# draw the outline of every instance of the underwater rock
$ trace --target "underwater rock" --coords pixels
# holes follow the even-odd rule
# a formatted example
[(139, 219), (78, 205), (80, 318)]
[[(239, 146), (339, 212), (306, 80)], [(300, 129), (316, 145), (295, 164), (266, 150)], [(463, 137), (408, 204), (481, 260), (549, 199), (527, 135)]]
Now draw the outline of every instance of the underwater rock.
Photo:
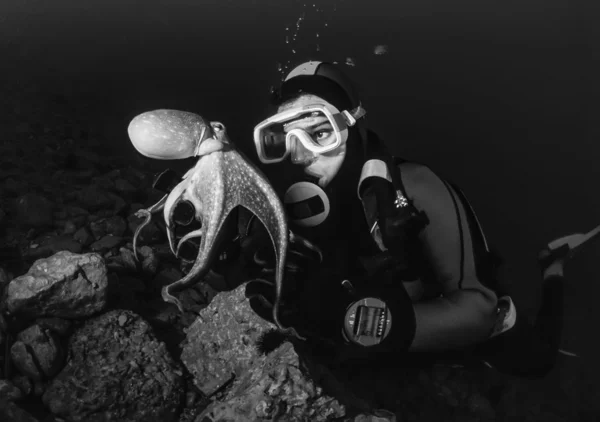
[(64, 222), (63, 227), (63, 234), (68, 235), (73, 235), (77, 230), (77, 225), (74, 221), (70, 220), (68, 220)]
[(90, 179), (92, 179), (97, 172), (96, 169), (87, 168), (85, 170), (79, 166), (81, 163), (77, 156), (75, 156), (75, 160), (74, 167), (81, 169), (74, 174), (74, 180), (78, 183), (89, 183)]
[(146, 189), (148, 186), (152, 178), (153, 177), (131, 166), (127, 166), (126, 168), (121, 169), (121, 174), (122, 178), (129, 182), (132, 186), (136, 186), (139, 189)]
[(31, 193), (29, 193), (17, 198), (15, 206), (15, 214), (19, 223), (28, 228), (33, 227), (37, 228), (42, 227), (47, 227), (53, 225), (53, 213), (52, 213), (54, 205), (47, 199), (43, 196)]
[(67, 235), (46, 237), (37, 240), (31, 244), (29, 248), (25, 253), (25, 257), (32, 259), (46, 258), (61, 251), (68, 251), (78, 255), (82, 250), (82, 245), (78, 242)]
[(72, 322), (68, 320), (59, 318), (38, 318), (35, 322), (36, 324), (45, 329), (51, 330), (53, 332), (62, 337), (67, 336), (72, 326)]
[(51, 316), (69, 318), (79, 318), (89, 316), (104, 309), (106, 303), (107, 275), (103, 258), (97, 254), (93, 253), (79, 255), (66, 251), (61, 251), (48, 258), (37, 260), (25, 275), (15, 278), (9, 283), (5, 300), (8, 313), (34, 318), (42, 316)]
[(121, 217), (116, 215), (106, 219), (105, 222), (106, 233), (113, 236), (123, 236), (123, 235), (127, 229), (127, 222)]
[(0, 293), (4, 288), (10, 281), (10, 280), (7, 273), (4, 269), (0, 267)]
[(148, 318), (150, 322), (159, 326), (172, 327), (176, 323), (180, 316), (179, 312), (176, 307), (167, 303), (161, 298), (157, 298), (146, 302), (146, 308), (149, 313)]
[(214, 402), (196, 418), (196, 422), (207, 421), (238, 420), (277, 420), (282, 418), (288, 421), (327, 421), (346, 416), (346, 408), (336, 399), (325, 394), (322, 388), (313, 381), (306, 377), (298, 357), (291, 344), (287, 342), (264, 358), (252, 362), (252, 366), (240, 373), (240, 378), (236, 379), (226, 398)]
[(100, 175), (102, 176), (97, 176), (93, 178), (92, 179), (92, 183), (97, 186), (100, 190), (110, 191), (115, 189), (115, 183), (112, 179), (105, 175)]
[(115, 194), (110, 193), (109, 196), (113, 199), (114, 203), (112, 210), (113, 215), (123, 215), (127, 209), (128, 205), (126, 201), (121, 197)]
[(11, 400), (20, 400), (23, 396), (23, 392), (15, 385), (10, 381), (3, 379), (0, 382), (0, 397), (5, 398)]
[(53, 414), (74, 422), (96, 420), (116, 420), (124, 422), (146, 420), (170, 422), (177, 420), (177, 411), (184, 399), (182, 370), (166, 350), (165, 344), (157, 340), (150, 326), (137, 315), (129, 311), (115, 310), (89, 320), (71, 336), (69, 347), (69, 359), (67, 365), (48, 385), (43, 396), (43, 401)]
[(99, 240), (95, 242), (90, 245), (90, 249), (95, 252), (105, 252), (109, 250), (117, 247), (124, 242), (123, 238), (119, 236), (106, 235)]
[(99, 240), (100, 239), (104, 236), (106, 235), (106, 219), (101, 218), (94, 221), (91, 221), (89, 225), (89, 230), (93, 237), (95, 241)]
[(89, 246), (94, 240), (94, 236), (90, 233), (89, 229), (85, 227), (81, 227), (73, 236), (73, 239), (79, 243), (84, 246)]
[(134, 198), (138, 193), (138, 189), (131, 184), (131, 183), (124, 179), (115, 179), (115, 190), (125, 198)]
[(468, 396), (467, 404), (469, 411), (475, 414), (480, 415), (480, 420), (492, 421), (496, 420), (496, 414), (494, 409), (490, 402), (487, 398), (483, 396), (479, 393), (475, 393), (469, 397)]
[(8, 325), (4, 316), (1, 312), (0, 314), (0, 332), (5, 333), (6, 333), (8, 329)]
[(152, 248), (148, 246), (143, 246), (139, 249), (139, 253), (142, 260), (141, 267), (143, 272), (149, 275), (155, 275), (158, 270), (159, 264), (160, 264), (158, 259)]
[(221, 276), (213, 271), (209, 271), (205, 277), (202, 283), (198, 283), (193, 286), (194, 289), (199, 292), (204, 299), (206, 303), (210, 303), (217, 294), (222, 291), (228, 290), (230, 289), (225, 278)]
[(59, 340), (58, 336), (51, 331), (43, 328), (36, 324), (18, 334), (15, 342), (11, 348), (11, 358), (17, 368), (20, 372), (33, 380), (37, 381), (50, 378), (57, 374), (61, 368), (65, 356)]
[(64, 207), (64, 210), (66, 213), (68, 217), (73, 218), (81, 216), (86, 216), (86, 218), (89, 214), (89, 212), (85, 209), (77, 206), (71, 205)]
[(78, 230), (80, 228), (86, 224), (89, 216), (89, 212), (82, 208), (75, 206), (67, 206), (64, 211), (67, 213), (66, 218), (75, 225)]
[(41, 397), (44, 393), (48, 384), (47, 381), (38, 380), (34, 380), (33, 383), (33, 395), (36, 397)]
[(131, 268), (127, 268), (125, 262), (124, 264), (123, 259), (120, 255), (116, 256), (105, 257), (106, 266), (109, 272), (113, 272), (117, 274), (126, 274), (132, 272)]
[(12, 401), (0, 398), (0, 420), (7, 422), (39, 422), (39, 420), (24, 410)]
[(91, 211), (97, 211), (97, 210), (110, 208), (114, 206), (114, 198), (105, 191), (95, 186), (89, 186), (79, 191), (77, 196), (80, 203), (87, 209)]
[(16, 374), (11, 380), (12, 384), (19, 389), (21, 393), (21, 397), (27, 397), (32, 393), (33, 389), (33, 385), (30, 379), (26, 376), (21, 374)]
[(19, 196), (23, 192), (27, 191), (29, 186), (27, 182), (23, 180), (18, 180), (12, 177), (8, 177), (4, 183), (4, 192), (6, 196), (11, 198)]
[(104, 176), (113, 180), (121, 177), (121, 170), (117, 168), (112, 170), (111, 170), (106, 173), (105, 174)]
[(119, 258), (120, 258), (122, 265), (128, 270), (134, 272), (138, 270), (138, 264), (133, 253), (133, 251), (125, 247), (121, 247), (119, 250), (120, 254)]
[(264, 320), (254, 313), (245, 295), (245, 284), (235, 290), (217, 295), (209, 306), (202, 310), (196, 321), (186, 330), (187, 338), (183, 346), (181, 358), (183, 363), (194, 377), (194, 384), (206, 395), (210, 395), (231, 378), (232, 373), (239, 375), (255, 365), (259, 365), (265, 361), (256, 344), (262, 334), (274, 329), (274, 325)]
[(127, 228), (127, 223), (122, 217), (118, 216), (112, 216), (107, 218), (102, 218), (90, 223), (90, 230), (96, 240), (100, 239), (106, 235), (117, 236), (123, 236)]

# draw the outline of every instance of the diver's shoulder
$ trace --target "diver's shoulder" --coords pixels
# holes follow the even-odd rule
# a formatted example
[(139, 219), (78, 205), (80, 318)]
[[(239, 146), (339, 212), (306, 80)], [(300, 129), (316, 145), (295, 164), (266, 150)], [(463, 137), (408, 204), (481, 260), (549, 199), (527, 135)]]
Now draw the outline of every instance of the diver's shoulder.
[(445, 189), (445, 180), (441, 177), (430, 167), (425, 164), (412, 161), (403, 161), (396, 165), (399, 167), (402, 181), (405, 186), (409, 191), (417, 189), (422, 192), (427, 192), (433, 194), (440, 193), (442, 189)]
[(417, 162), (411, 161), (406, 161), (402, 160), (402, 161), (396, 164), (400, 170), (403, 180), (408, 179), (415, 181), (426, 182), (432, 178), (441, 179), (430, 167), (425, 164)]

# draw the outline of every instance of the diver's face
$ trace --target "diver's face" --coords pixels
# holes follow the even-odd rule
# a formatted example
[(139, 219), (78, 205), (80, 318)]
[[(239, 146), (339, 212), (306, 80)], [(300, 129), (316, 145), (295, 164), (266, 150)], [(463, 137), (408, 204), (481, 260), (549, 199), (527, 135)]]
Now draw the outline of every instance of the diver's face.
[[(305, 174), (318, 178), (318, 185), (322, 188), (328, 185), (338, 172), (344, 160), (346, 152), (346, 143), (344, 142), (336, 149), (324, 154), (315, 154), (305, 148), (302, 143), (296, 140), (292, 146), (290, 153), (290, 158), (293, 163), (303, 167)], [(326, 117), (322, 116), (305, 118), (289, 123), (285, 126), (285, 131), (288, 132), (293, 129), (299, 128), (305, 131), (317, 142), (323, 144), (334, 141), (335, 135), (333, 128)], [(279, 107), (278, 112), (282, 112), (291, 109), (316, 104), (331, 106), (331, 104), (317, 96), (307, 94), (302, 96), (295, 100), (285, 104)]]

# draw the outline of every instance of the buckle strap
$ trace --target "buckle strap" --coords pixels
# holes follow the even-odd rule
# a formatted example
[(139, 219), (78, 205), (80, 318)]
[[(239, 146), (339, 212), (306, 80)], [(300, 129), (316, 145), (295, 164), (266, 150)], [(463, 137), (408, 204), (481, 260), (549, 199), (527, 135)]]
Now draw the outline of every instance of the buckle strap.
[(353, 126), (356, 124), (357, 120), (365, 116), (366, 114), (366, 110), (361, 106), (363, 105), (360, 105), (354, 109), (350, 111), (345, 110), (340, 113), (343, 117), (347, 126)]

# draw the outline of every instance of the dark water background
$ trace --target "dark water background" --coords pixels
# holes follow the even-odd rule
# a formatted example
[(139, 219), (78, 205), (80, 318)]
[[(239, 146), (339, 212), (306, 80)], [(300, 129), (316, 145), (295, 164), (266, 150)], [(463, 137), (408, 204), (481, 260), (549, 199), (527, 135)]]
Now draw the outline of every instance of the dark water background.
[[(290, 0), (151, 1), (3, 0), (0, 4), (0, 40), (3, 83), (16, 83), (25, 77), (50, 90), (61, 90), (67, 97), (90, 96), (95, 99), (92, 120), (103, 129), (109, 147), (118, 149), (124, 155), (136, 155), (126, 135), (127, 123), (140, 112), (158, 108), (173, 108), (194, 111), (209, 119), (222, 121), (241, 150), (250, 151), (252, 126), (266, 117), (268, 88), (278, 80), (277, 63), (311, 58), (344, 62), (346, 57), (353, 57), (356, 67), (344, 66), (350, 76), (358, 82), (371, 127), (385, 137), (397, 155), (425, 163), (461, 186), (471, 201), (489, 238), (509, 263), (506, 274), (517, 296), (527, 299), (529, 313), (537, 310), (540, 278), (534, 257), (545, 242), (569, 233), (588, 231), (600, 223), (600, 149), (591, 116), (598, 107), (588, 105), (594, 98), (592, 66), (599, 38), (591, 5), (563, 0), (483, 1), (404, 0), (400, 1), (312, 0), (323, 12), (317, 13), (310, 2)], [(563, 348), (578, 353), (589, 374), (599, 374), (600, 343), (596, 335), (600, 321), (600, 270), (595, 266), (600, 258), (600, 241), (573, 259), (566, 271), (569, 279)], [(303, 12), (306, 16), (298, 33), (296, 55), (285, 42), (286, 26), (292, 31)], [(372, 54), (376, 44), (387, 44), (390, 52), (380, 56)], [(320, 35), (320, 52), (316, 52), (316, 32)]]

